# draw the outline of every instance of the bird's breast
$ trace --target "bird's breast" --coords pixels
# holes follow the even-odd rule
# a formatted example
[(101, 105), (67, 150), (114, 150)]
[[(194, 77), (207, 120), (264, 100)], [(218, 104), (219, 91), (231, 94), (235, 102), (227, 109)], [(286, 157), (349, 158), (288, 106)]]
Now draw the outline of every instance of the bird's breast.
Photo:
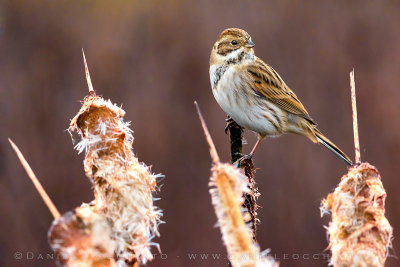
[[(226, 69), (221, 77), (219, 77), (218, 81), (212, 89), (214, 97), (222, 109), (236, 122), (242, 127), (258, 133), (263, 136), (276, 136), (282, 134), (285, 129), (287, 122), (287, 114), (274, 104), (266, 99), (256, 95), (248, 82), (240, 71), (241, 70), (231, 66)], [(213, 77), (212, 68), (210, 68), (210, 77), (211, 83), (217, 79)]]

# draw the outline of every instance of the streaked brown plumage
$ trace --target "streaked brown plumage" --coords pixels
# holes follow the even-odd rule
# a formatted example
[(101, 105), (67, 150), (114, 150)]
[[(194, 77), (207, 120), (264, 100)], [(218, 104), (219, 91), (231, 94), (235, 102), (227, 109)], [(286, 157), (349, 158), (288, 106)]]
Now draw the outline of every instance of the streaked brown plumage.
[(316, 124), (311, 118), (301, 102), (285, 83), (276, 71), (270, 66), (254, 55), (254, 45), (249, 34), (241, 29), (231, 28), (223, 31), (214, 45), (210, 57), (210, 80), (214, 96), (221, 107), (236, 123), (245, 128), (258, 133), (259, 138), (250, 155), (252, 156), (261, 140), (267, 136), (278, 136), (282, 134), (291, 132), (305, 136), (315, 143), (321, 143), (347, 164), (352, 165), (351, 160), (316, 128)]

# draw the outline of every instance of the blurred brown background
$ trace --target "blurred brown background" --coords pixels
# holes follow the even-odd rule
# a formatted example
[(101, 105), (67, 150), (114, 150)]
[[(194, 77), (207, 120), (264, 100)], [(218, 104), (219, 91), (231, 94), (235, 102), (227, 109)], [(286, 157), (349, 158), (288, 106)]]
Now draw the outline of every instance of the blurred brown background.
[[(400, 89), (400, 3), (364, 1), (272, 1), (70, 1), (0, 1), (0, 265), (5, 266), (55, 266), (54, 261), (47, 259), (47, 253), (51, 253), (46, 237), (52, 218), (7, 142), (7, 137), (11, 137), (21, 149), (59, 210), (65, 212), (93, 198), (90, 181), (85, 177), (82, 165), (83, 156), (74, 151), (67, 129), (70, 120), (80, 107), (80, 102), (87, 93), (81, 50), (85, 50), (94, 86), (98, 93), (123, 106), (135, 132), (134, 148), (140, 160), (153, 166), (153, 171), (165, 174), (158, 204), (163, 210), (166, 223), (160, 226), (161, 237), (156, 239), (164, 254), (162, 259), (155, 248), (156, 259), (147, 266), (226, 266), (225, 252), (208, 191), (211, 160), (192, 101), (198, 99), (222, 160), (229, 161), (229, 139), (223, 132), (225, 115), (214, 100), (209, 86), (208, 63), (210, 50), (220, 32), (227, 27), (239, 27), (248, 31), (256, 44), (256, 54), (274, 67), (297, 94), (323, 132), (352, 157), (354, 156), (349, 81), (349, 72), (355, 67), (362, 159), (379, 167), (387, 193), (387, 216), (394, 228), (395, 237), (387, 266), (399, 266), (398, 252), (400, 242), (396, 235), (400, 229), (398, 164), (400, 159)], [(320, 218), (319, 208), (320, 200), (332, 191), (346, 170), (345, 166), (323, 147), (315, 145), (302, 136), (286, 135), (276, 139), (269, 139), (263, 143), (255, 158), (257, 170), (256, 179), (260, 193), (258, 238), (262, 249), (270, 248), (284, 266), (327, 266), (326, 254), (327, 240), (324, 228), (329, 218)], [(255, 141), (254, 133), (246, 133), (248, 144), (244, 149), (248, 152)], [(15, 252), (22, 252), (21, 260), (15, 259)], [(212, 259), (212, 254), (221, 254), (221, 259)], [(209, 252), (207, 261), (199, 256)]]

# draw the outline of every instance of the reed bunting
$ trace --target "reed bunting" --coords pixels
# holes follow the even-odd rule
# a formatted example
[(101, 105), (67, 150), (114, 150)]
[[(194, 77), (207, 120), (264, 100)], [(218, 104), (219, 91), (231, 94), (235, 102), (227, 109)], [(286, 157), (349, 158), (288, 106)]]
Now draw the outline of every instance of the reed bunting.
[(248, 157), (252, 157), (261, 140), (267, 136), (278, 136), (285, 133), (294, 133), (302, 135), (308, 138), (313, 142), (322, 144), (348, 165), (352, 165), (352, 160), (317, 129), (315, 123), (299, 100), (273, 68), (255, 56), (253, 48), (255, 45), (247, 31), (235, 28), (223, 30), (212, 49), (210, 59), (210, 80), (213, 94), (219, 105), (237, 124), (258, 134), (258, 140)]

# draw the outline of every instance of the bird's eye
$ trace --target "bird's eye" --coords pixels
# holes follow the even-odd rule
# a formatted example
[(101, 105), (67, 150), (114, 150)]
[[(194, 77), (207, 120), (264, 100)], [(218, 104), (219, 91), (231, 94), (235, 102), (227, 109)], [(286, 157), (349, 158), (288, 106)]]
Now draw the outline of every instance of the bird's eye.
[(234, 40), (230, 43), (233, 45), (237, 45), (237, 41), (235, 40)]

